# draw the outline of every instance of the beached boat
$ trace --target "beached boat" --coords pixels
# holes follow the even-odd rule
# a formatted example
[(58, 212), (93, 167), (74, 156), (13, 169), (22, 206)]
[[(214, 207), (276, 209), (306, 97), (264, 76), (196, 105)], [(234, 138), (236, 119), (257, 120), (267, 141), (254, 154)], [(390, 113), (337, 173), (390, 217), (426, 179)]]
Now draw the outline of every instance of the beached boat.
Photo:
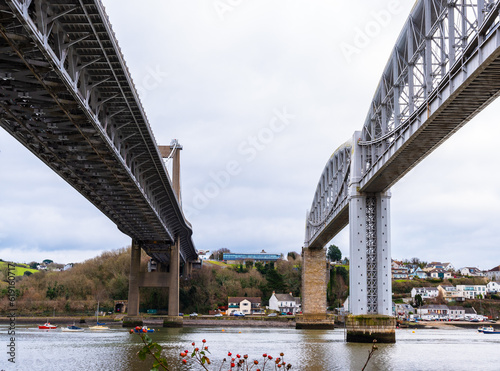
[(82, 328), (78, 327), (74, 325), (70, 326), (68, 326), (62, 329), (63, 332), (82, 332), (85, 330)]
[(39, 325), (38, 328), (41, 329), (48, 330), (52, 329), (56, 329), (58, 327), (55, 325), (50, 324), (50, 322), (47, 322), (43, 325)]

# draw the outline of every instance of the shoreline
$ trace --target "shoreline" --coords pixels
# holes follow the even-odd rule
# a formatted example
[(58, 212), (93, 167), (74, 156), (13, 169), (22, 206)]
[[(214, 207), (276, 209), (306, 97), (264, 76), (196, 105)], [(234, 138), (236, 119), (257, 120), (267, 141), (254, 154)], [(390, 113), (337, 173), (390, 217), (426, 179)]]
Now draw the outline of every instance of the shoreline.
[[(272, 318), (262, 317), (254, 318), (250, 317), (240, 318), (225, 318), (201, 317), (195, 318), (183, 317), (183, 327), (274, 327), (276, 328), (295, 327), (295, 318)], [(15, 322), (20, 325), (28, 325), (37, 326), (48, 321), (56, 325), (70, 325), (74, 323), (78, 326), (88, 326), (97, 324), (95, 318), (91, 317), (80, 317), (63, 316), (59, 317), (16, 317)], [(481, 326), (499, 326), (498, 322), (494, 323), (488, 322), (484, 323), (480, 322), (450, 321), (446, 322), (436, 321), (431, 321), (427, 322), (412, 322), (398, 328), (403, 329), (442, 329), (465, 328), (476, 329)], [(163, 323), (163, 316), (153, 317), (147, 316), (143, 318), (144, 324), (153, 327), (162, 327)], [(122, 322), (121, 318), (111, 317), (101, 317), (99, 322), (105, 322), (107, 326), (118, 327), (122, 327)], [(3, 316), (0, 319), (0, 324), (11, 324), (11, 318)], [(334, 328), (343, 328), (345, 324), (336, 322)], [(85, 323), (80, 323), (81, 318), (85, 320)]]

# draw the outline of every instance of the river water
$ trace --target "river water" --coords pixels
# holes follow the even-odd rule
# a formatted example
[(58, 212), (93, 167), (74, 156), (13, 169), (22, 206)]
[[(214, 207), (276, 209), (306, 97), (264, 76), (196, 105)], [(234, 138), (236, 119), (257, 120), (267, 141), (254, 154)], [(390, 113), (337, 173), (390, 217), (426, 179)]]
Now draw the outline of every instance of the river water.
[[(184, 349), (192, 350), (191, 341), (201, 345), (201, 340), (206, 338), (213, 362), (211, 370), (219, 370), (220, 361), (227, 356), (227, 352), (248, 354), (250, 359), (262, 360), (262, 354), (267, 353), (277, 357), (281, 351), (285, 353), (285, 361), (293, 365), (292, 370), (324, 371), (329, 370), (361, 370), (366, 360), (371, 344), (344, 343), (344, 329), (326, 330), (296, 330), (292, 328), (196, 328), (187, 327), (179, 329), (161, 329), (150, 336), (163, 347), (165, 356), (170, 360), (171, 370), (199, 370), (199, 367), (181, 365), (179, 353)], [(3, 349), (0, 353), (0, 370), (11, 371), (48, 370), (52, 371), (109, 370), (139, 371), (148, 370), (152, 362), (140, 361), (136, 354), (141, 347), (141, 339), (136, 335), (131, 335), (124, 329), (115, 329), (100, 333), (94, 333), (87, 330), (82, 333), (68, 333), (58, 330), (47, 332), (32, 328), (17, 326), (15, 337), (16, 364), (8, 362), (7, 348), (10, 342), (6, 326), (0, 326), (0, 343)], [(472, 329), (399, 329), (396, 334), (397, 343), (388, 345), (380, 344), (366, 370), (468, 370), (500, 370), (500, 335), (484, 335)], [(275, 369), (268, 366), (267, 370)]]

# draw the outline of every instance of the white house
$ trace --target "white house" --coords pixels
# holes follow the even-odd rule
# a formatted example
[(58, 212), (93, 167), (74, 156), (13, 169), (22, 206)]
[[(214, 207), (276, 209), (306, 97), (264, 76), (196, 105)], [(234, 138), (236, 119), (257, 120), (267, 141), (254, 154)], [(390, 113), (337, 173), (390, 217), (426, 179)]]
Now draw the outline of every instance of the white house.
[(292, 293), (286, 294), (276, 294), (274, 291), (269, 301), (269, 309), (277, 311), (281, 313), (287, 313), (291, 312), (291, 313), (295, 314), (301, 311), (300, 298), (293, 297)]
[(486, 285), (488, 294), (489, 293), (499, 293), (500, 291), (500, 281), (491, 281)]
[(495, 267), (490, 270), (483, 272), (485, 276), (487, 276), (490, 280), (499, 281), (500, 281), (500, 265), (496, 267)]
[(428, 272), (428, 275), (432, 278), (442, 279), (446, 279), (451, 278), (451, 273), (448, 271), (442, 268), (434, 268)]
[(449, 315), (448, 314), (449, 308), (445, 305), (425, 305), (417, 309), (417, 313), (421, 316), (420, 317), (426, 318), (423, 316), (431, 316), (435, 318), (433, 319), (440, 319), (444, 318)]
[(74, 264), (73, 263), (69, 263), (65, 265), (63, 269), (65, 271), (70, 269), (73, 268)]
[(439, 292), (437, 288), (435, 287), (422, 287), (418, 288), (414, 287), (411, 291), (411, 295), (413, 299), (414, 299), (416, 295), (420, 295), (423, 299), (430, 299), (435, 298), (438, 296)]
[(458, 319), (456, 320), (461, 320), (465, 319), (465, 308), (460, 306), (449, 306), (448, 314), (449, 318), (453, 320)]
[(456, 288), (459, 293), (460, 291), (460, 296), (461, 296), (467, 299), (474, 299), (480, 296), (484, 298), (486, 294), (486, 285), (457, 285)]
[(239, 311), (246, 315), (253, 314), (257, 314), (261, 313), (261, 297), (228, 297), (228, 309), (227, 314), (230, 315), (235, 311)]
[(473, 267), (465, 267), (460, 269), (460, 274), (463, 276), (484, 276), (484, 273), (477, 268)]

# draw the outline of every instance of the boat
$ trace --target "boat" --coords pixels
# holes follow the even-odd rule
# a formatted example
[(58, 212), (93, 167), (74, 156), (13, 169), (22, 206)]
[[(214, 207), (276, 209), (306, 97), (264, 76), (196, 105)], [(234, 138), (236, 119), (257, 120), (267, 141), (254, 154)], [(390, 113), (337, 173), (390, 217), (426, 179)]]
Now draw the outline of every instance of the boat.
[(47, 322), (43, 325), (39, 325), (38, 328), (41, 329), (48, 330), (52, 329), (56, 329), (58, 327), (55, 325), (50, 324), (50, 322)]
[(89, 329), (92, 330), (102, 331), (103, 330), (107, 330), (111, 329), (107, 326), (105, 326), (105, 323), (101, 323), (98, 321), (99, 305), (99, 301), (97, 304), (96, 319), (97, 325), (95, 326), (90, 326)]
[(489, 326), (490, 327), (484, 327), (482, 331), (485, 334), (500, 334), (500, 331), (496, 331), (493, 327)]
[(156, 330), (149, 328), (146, 326), (141, 327), (137, 326), (138, 327), (134, 328), (134, 332), (138, 333), (153, 332)]
[(65, 327), (67, 328), (62, 328), (62, 331), (65, 332), (82, 332), (85, 330), (82, 328), (78, 327), (74, 325), (70, 326)]

